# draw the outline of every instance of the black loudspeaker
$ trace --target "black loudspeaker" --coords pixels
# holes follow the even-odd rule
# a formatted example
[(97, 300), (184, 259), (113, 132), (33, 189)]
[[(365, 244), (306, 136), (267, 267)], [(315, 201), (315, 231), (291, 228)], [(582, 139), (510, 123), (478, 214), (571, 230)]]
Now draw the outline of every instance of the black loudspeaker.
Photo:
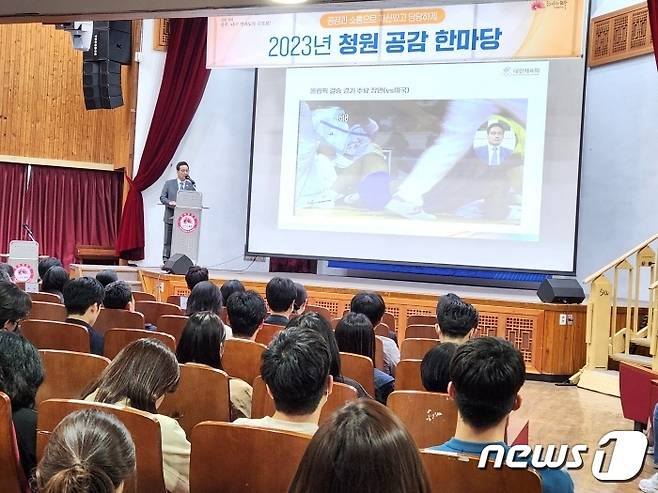
[(547, 278), (542, 282), (537, 291), (538, 296), (542, 302), (547, 303), (579, 304), (585, 299), (585, 295), (583, 289), (577, 280), (573, 278)]
[(130, 21), (94, 21), (94, 27), (92, 35), (91, 46), (89, 50), (83, 54), (83, 61), (92, 61), (109, 60), (126, 65), (130, 64), (131, 58), (131, 29), (132, 25)]
[(90, 110), (95, 109), (112, 109), (123, 105), (121, 85), (121, 67), (118, 63), (106, 60), (104, 61), (87, 61), (83, 62), (83, 90), (86, 109)]
[(173, 274), (180, 275), (185, 275), (188, 271), (194, 264), (190, 258), (183, 254), (176, 254), (172, 256), (164, 263), (163, 270)]

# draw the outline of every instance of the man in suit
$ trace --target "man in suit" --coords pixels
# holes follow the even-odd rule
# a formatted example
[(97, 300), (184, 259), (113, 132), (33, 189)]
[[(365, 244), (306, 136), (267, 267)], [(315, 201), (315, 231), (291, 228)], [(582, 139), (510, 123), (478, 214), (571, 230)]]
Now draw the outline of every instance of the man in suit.
[(505, 129), (502, 124), (498, 122), (493, 122), (487, 128), (487, 135), (488, 145), (473, 148), (475, 153), (479, 159), (490, 166), (499, 166), (512, 154), (512, 150), (501, 146), (505, 133)]
[(165, 181), (160, 198), (161, 203), (165, 205), (164, 215), (163, 219), (165, 227), (164, 235), (163, 258), (163, 262), (167, 261), (171, 254), (171, 241), (172, 235), (174, 210), (176, 206), (177, 192), (184, 190), (195, 190), (195, 186), (189, 178), (189, 165), (184, 160), (176, 164), (177, 178)]

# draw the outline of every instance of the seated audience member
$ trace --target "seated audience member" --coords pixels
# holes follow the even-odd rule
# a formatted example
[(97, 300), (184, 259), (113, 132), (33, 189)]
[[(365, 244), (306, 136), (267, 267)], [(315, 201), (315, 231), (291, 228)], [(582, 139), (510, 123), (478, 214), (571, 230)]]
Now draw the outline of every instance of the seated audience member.
[(314, 312), (308, 312), (290, 321), (285, 329), (296, 327), (306, 328), (314, 330), (320, 334), (325, 340), (329, 348), (331, 361), (330, 366), (330, 374), (335, 382), (337, 382), (352, 386), (356, 390), (359, 397), (373, 398), (365, 391), (362, 385), (353, 379), (342, 375), (339, 350), (334, 333), (329, 323), (321, 316)]
[(296, 296), (294, 304), (293, 315), (295, 317), (301, 316), (304, 312), (306, 308), (308, 296), (306, 291), (303, 285), (295, 282)]
[(229, 321), (233, 330), (233, 337), (254, 340), (256, 332), (262, 325), (267, 313), (265, 302), (259, 294), (250, 290), (251, 291), (237, 292), (230, 295), (226, 303), (228, 316)]
[(21, 464), (27, 478), (31, 477), (32, 471), (36, 465), (36, 435), (37, 413), (34, 407), (36, 393), (44, 378), (44, 372), (38, 350), (28, 341), (20, 335), (6, 331), (0, 331), (0, 391), (8, 395), (12, 408), (12, 419), (15, 430)]
[(228, 303), (228, 298), (233, 294), (237, 292), (243, 292), (247, 291), (241, 281), (233, 279), (235, 280), (229, 280), (223, 283), (220, 289), (222, 296), (223, 301), (225, 305)]
[(447, 393), (447, 389), (450, 379), (449, 374), (450, 362), (458, 346), (453, 343), (443, 343), (436, 346), (426, 353), (421, 364), (421, 380), (426, 390), (432, 392)]
[(32, 307), (32, 303), (29, 295), (13, 283), (6, 281), (0, 281), (0, 330), (7, 330), (13, 332), (20, 332), (20, 322), (28, 317)]
[[(490, 444), (499, 444), (509, 449), (505, 442), (505, 432), (510, 413), (520, 407), (521, 399), (519, 392), (525, 380), (525, 365), (521, 353), (508, 341), (492, 337), (482, 337), (468, 341), (458, 347), (451, 361), (448, 394), (455, 400), (458, 410), (458, 421), (454, 438), (431, 449), (443, 452), (462, 453), (479, 457), (483, 449)], [(541, 468), (537, 469), (542, 481), (542, 491), (546, 493), (571, 493), (574, 489), (570, 476), (564, 470)]]
[(14, 271), (13, 266), (7, 263), (0, 263), (0, 274), (4, 278), (0, 279), (0, 280), (4, 280), (12, 282), (14, 281)]
[(63, 291), (64, 287), (69, 280), (69, 274), (63, 267), (53, 266), (44, 275), (40, 291), (57, 295), (63, 302)]
[[(197, 363), (206, 365), (223, 371), (221, 360), (224, 349), (225, 336), (224, 325), (216, 314), (209, 312), (197, 312), (190, 317), (182, 332), (177, 348), (176, 355), (179, 363)], [(229, 382), (232, 413), (233, 417), (251, 417), (252, 386), (238, 378), (231, 378)]]
[[(209, 281), (202, 281), (194, 286), (187, 301), (186, 314), (188, 316), (200, 311), (210, 311), (220, 317), (223, 305), (223, 300), (220, 289), (216, 285)], [(226, 338), (232, 338), (232, 328), (224, 323)]]
[(456, 344), (461, 344), (470, 338), (479, 321), (479, 316), (477, 310), (470, 304), (464, 301), (458, 296), (452, 293), (448, 293), (440, 298), (437, 304), (437, 322), (439, 338), (441, 342), (452, 342)]
[(418, 449), (405, 427), (393, 413), (384, 406), (372, 400), (361, 399), (348, 403), (335, 413), (330, 420), (322, 425), (312, 439), (301, 461), (288, 493), (333, 493), (356, 492), (399, 493), (431, 493), (431, 488)]
[(94, 410), (83, 410), (74, 412), (63, 419), (50, 436), (42, 458), (36, 471), (36, 482), (39, 493), (83, 492), (106, 493), (122, 492), (125, 480), (134, 472), (136, 461), (134, 444), (128, 430), (117, 418), (109, 414)]
[(325, 340), (314, 330), (299, 328), (291, 328), (279, 333), (264, 352), (262, 356), (261, 375), (274, 402), (276, 411), (272, 417), (268, 416), (260, 419), (238, 419), (234, 423), (263, 428), (284, 430), (313, 435), (317, 429), (321, 411), (332, 389), (333, 381), (329, 373), (330, 367), (330, 354)]
[(189, 268), (185, 276), (185, 280), (188, 288), (190, 291), (199, 283), (205, 281), (209, 281), (209, 276), (207, 268), (195, 265)]
[(101, 283), (103, 287), (105, 287), (110, 284), (118, 281), (118, 276), (116, 271), (107, 269), (101, 271), (96, 274), (95, 278)]
[[(348, 312), (336, 326), (335, 335), (336, 341), (341, 352), (345, 352), (362, 355), (370, 358), (374, 365), (375, 357), (375, 336), (372, 324), (366, 315), (352, 312)], [(386, 404), (388, 396), (394, 389), (395, 378), (374, 367), (374, 374), (375, 398), (383, 404)]]
[(45, 274), (50, 268), (55, 266), (62, 267), (63, 266), (60, 260), (54, 257), (48, 257), (38, 260), (38, 271), (39, 277), (42, 281)]
[[(369, 319), (373, 327), (376, 327), (381, 321), (385, 312), (385, 304), (383, 298), (377, 292), (360, 292), (353, 297), (350, 304), (350, 311), (363, 314)], [(400, 351), (394, 339), (396, 334), (389, 331), (389, 337), (376, 336), (382, 341), (384, 354), (384, 372), (394, 376), (396, 367), (400, 360)]]
[(87, 329), (90, 337), (90, 348), (92, 354), (103, 355), (104, 339), (103, 335), (92, 328), (97, 318), (104, 299), (104, 290), (101, 284), (96, 279), (88, 277), (81, 277), (69, 281), (64, 288), (63, 292), (64, 302), (67, 312), (67, 318), (65, 322), (81, 325)]
[(287, 278), (275, 277), (268, 282), (266, 289), (266, 298), (271, 314), (265, 319), (265, 323), (275, 325), (284, 326), (288, 323), (294, 308), (294, 303), (296, 298), (297, 292), (293, 281)]
[(117, 309), (130, 311), (134, 311), (134, 305), (135, 303), (131, 288), (125, 281), (116, 281), (105, 285), (104, 292), (103, 306), (108, 309)]
[(190, 444), (183, 430), (175, 419), (164, 415), (157, 414), (157, 409), (167, 393), (175, 392), (180, 376), (179, 365), (173, 352), (163, 343), (155, 339), (140, 339), (123, 348), (95, 382), (91, 384), (84, 394), (87, 401), (127, 406), (151, 413), (160, 425), (162, 446), (164, 481), (167, 491), (174, 493), (189, 491), (189, 474)]

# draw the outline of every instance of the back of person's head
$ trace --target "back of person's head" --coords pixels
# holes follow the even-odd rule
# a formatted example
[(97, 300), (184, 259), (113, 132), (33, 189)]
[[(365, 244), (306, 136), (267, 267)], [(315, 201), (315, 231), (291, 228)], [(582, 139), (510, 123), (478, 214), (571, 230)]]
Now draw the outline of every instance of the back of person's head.
[(330, 375), (335, 379), (342, 377), (341, 370), (339, 349), (336, 341), (334, 333), (328, 321), (316, 312), (308, 312), (292, 320), (287, 324), (286, 328), (300, 327), (314, 330), (320, 334), (325, 340), (329, 348), (331, 360)]
[(308, 297), (307, 292), (305, 288), (302, 284), (295, 282), (296, 296), (294, 303), (294, 311), (300, 314), (305, 309)]
[(479, 317), (477, 310), (470, 304), (464, 301), (452, 292), (441, 297), (437, 305), (437, 323), (442, 334), (450, 338), (455, 338), (459, 339), (466, 338), (471, 331), (478, 325)]
[(103, 307), (110, 309), (118, 309), (125, 310), (130, 308), (130, 303), (133, 302), (133, 295), (129, 284), (124, 281), (115, 281), (105, 286), (104, 293)]
[(434, 392), (446, 393), (450, 379), (449, 373), (451, 360), (458, 346), (454, 343), (446, 342), (436, 346), (426, 353), (422, 360), (421, 367), (421, 378), (423, 385), (427, 391)]
[(224, 326), (219, 317), (214, 313), (207, 311), (193, 313), (189, 318), (184, 328), (177, 346), (176, 356), (179, 363), (195, 363), (204, 364), (218, 369), (222, 369), (221, 360), (221, 355), (226, 336)]
[(128, 398), (131, 407), (152, 413), (156, 413), (156, 401), (166, 394), (174, 391), (178, 384), (180, 373), (178, 362), (174, 353), (162, 342), (156, 339), (140, 339), (123, 348), (102, 373), (98, 379), (89, 386), (84, 393), (85, 397), (97, 390), (95, 402), (114, 404)]
[(209, 280), (209, 274), (207, 268), (194, 265), (196, 266), (191, 266), (185, 276), (185, 279), (188, 289), (192, 290), (198, 283)]
[(461, 417), (466, 424), (478, 430), (485, 430), (498, 424), (516, 407), (518, 393), (525, 380), (525, 365), (521, 353), (510, 343), (503, 339), (491, 337), (480, 337), (459, 345), (452, 359), (450, 367), (450, 377), (452, 388), (448, 390), (454, 397)]
[(195, 285), (191, 292), (187, 302), (186, 313), (188, 316), (199, 311), (209, 311), (218, 314), (220, 313), (223, 305), (223, 301), (220, 289), (214, 283), (207, 281), (202, 281)]
[(118, 281), (118, 276), (116, 271), (107, 269), (101, 271), (96, 274), (95, 278), (101, 283), (103, 287), (105, 287), (110, 284)]
[(335, 337), (340, 351), (366, 356), (370, 358), (374, 361), (375, 345), (375, 335), (372, 324), (368, 317), (361, 313), (348, 312), (337, 324), (335, 332)]
[(234, 337), (240, 337), (251, 338), (262, 323), (267, 315), (267, 311), (265, 303), (263, 299), (257, 292), (249, 290), (250, 291), (238, 292), (231, 294), (226, 302), (227, 311), (230, 324)]
[(8, 281), (13, 281), (14, 275), (14, 270), (13, 266), (7, 263), (0, 263), (0, 272), (5, 273)]
[(353, 297), (350, 304), (350, 311), (366, 315), (370, 321), (373, 327), (377, 326), (381, 321), (386, 309), (382, 296), (375, 292), (360, 292)]
[(63, 266), (60, 260), (54, 257), (48, 257), (38, 260), (38, 267), (39, 279), (43, 279), (46, 272), (52, 267), (57, 266), (61, 267)]
[(50, 437), (36, 471), (36, 483), (39, 493), (114, 493), (134, 471), (136, 462), (134, 444), (128, 430), (115, 416), (99, 411), (90, 409), (75, 412), (64, 418), (57, 426)]
[(104, 288), (95, 278), (85, 277), (81, 277), (69, 281), (65, 286), (63, 291), (64, 303), (68, 314), (72, 314), (83, 315), (91, 307), (96, 304), (100, 307), (104, 299)]
[(405, 427), (395, 415), (383, 405), (371, 399), (359, 399), (345, 405), (320, 427), (312, 439), (302, 459), (288, 493), (336, 493), (353, 492), (376, 493), (431, 493), (429, 482), (416, 445)]
[(246, 289), (240, 280), (232, 280), (225, 281), (222, 285), (220, 289), (224, 303), (226, 304), (228, 299), (233, 293), (246, 291)]
[(20, 335), (6, 331), (0, 331), (0, 391), (4, 392), (10, 398), (13, 410), (33, 407), (37, 391), (44, 378), (44, 371), (38, 351), (29, 341)]
[(53, 266), (45, 273), (42, 282), (41, 291), (49, 293), (60, 294), (63, 292), (64, 287), (69, 280), (69, 274), (63, 267)]
[(314, 413), (327, 389), (329, 382), (330, 356), (326, 341), (320, 334), (313, 330), (304, 328), (291, 328), (280, 332), (262, 354), (261, 375), (270, 390), (277, 410), (290, 415), (308, 415)]
[(291, 279), (278, 277), (273, 277), (268, 283), (266, 287), (266, 298), (269, 308), (274, 312), (285, 312), (293, 307), (294, 302), (296, 298), (297, 292), (294, 283)]
[(8, 281), (0, 281), (0, 330), (16, 330), (17, 324), (28, 316), (32, 307), (31, 299), (28, 294), (13, 283)]

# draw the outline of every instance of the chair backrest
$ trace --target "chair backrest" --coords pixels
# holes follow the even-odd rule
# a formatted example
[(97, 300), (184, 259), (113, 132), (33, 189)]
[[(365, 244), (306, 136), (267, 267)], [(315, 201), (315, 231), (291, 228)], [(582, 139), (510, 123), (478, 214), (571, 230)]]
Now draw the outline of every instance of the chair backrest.
[(433, 338), (406, 338), (401, 342), (400, 353), (401, 359), (418, 359), (422, 360), (426, 353), (433, 349), (438, 344), (438, 340)]
[(255, 342), (268, 346), (269, 344), (274, 338), (278, 332), (282, 331), (285, 327), (277, 325), (264, 323), (258, 330), (255, 338)]
[(62, 304), (62, 300), (56, 295), (51, 293), (41, 292), (31, 292), (27, 294), (30, 296), (32, 302), (46, 302)]
[(131, 479), (126, 481), (124, 488), (124, 493), (137, 493), (145, 492), (164, 493), (165, 489), (163, 473), (162, 450), (160, 426), (157, 420), (149, 413), (132, 408), (77, 400), (57, 399), (50, 399), (42, 402), (38, 413), (37, 430), (37, 459), (40, 460), (50, 436), (55, 428), (67, 415), (79, 410), (90, 409), (96, 409), (114, 415), (126, 426), (132, 437), (136, 451), (136, 472)]
[(395, 371), (395, 388), (398, 390), (425, 390), (424, 386), (423, 386), (420, 372), (422, 360), (401, 360), (398, 364)]
[(658, 379), (658, 373), (651, 370), (651, 369), (629, 363), (619, 362), (619, 381), (620, 397), (623, 414), (625, 418), (646, 425), (647, 421), (654, 411), (650, 406), (650, 401), (651, 381)]
[(435, 325), (437, 320), (436, 321), (436, 316), (432, 315), (412, 315), (407, 317), (407, 327), (410, 325)]
[[(173, 304), (180, 307), (183, 312), (186, 308), (187, 301), (188, 297), (187, 296), (175, 295), (170, 295), (172, 296), (168, 296), (166, 302), (170, 304)], [(221, 308), (224, 310), (225, 308), (226, 307)]]
[(180, 308), (176, 305), (152, 301), (136, 301), (135, 306), (135, 311), (143, 314), (145, 322), (156, 325), (159, 317), (163, 315), (182, 315), (184, 314)]
[(422, 338), (437, 339), (439, 338), (437, 330), (435, 325), (425, 325), (416, 324), (412, 325), (408, 325), (405, 332), (405, 338)]
[(87, 353), (57, 350), (43, 350), (39, 351), (45, 373), (45, 378), (36, 395), (36, 405), (45, 400), (53, 398), (72, 399), (78, 399), (82, 397), (82, 393), (88, 385), (95, 381), (109, 364), (110, 360), (104, 357)]
[(313, 312), (314, 312), (326, 319), (328, 321), (329, 321), (334, 317), (331, 313), (327, 308), (315, 305), (307, 305), (305, 309), (304, 313)]
[(33, 301), (31, 310), (28, 318), (32, 320), (64, 321), (67, 317), (66, 307), (61, 303), (57, 302), (57, 303), (37, 301)]
[(233, 377), (239, 378), (251, 385), (259, 374), (260, 376), (261, 362), (261, 356), (266, 346), (252, 341), (234, 338), (226, 341), (224, 347), (224, 352), (222, 358), (222, 366), (227, 373)]
[(267, 392), (266, 385), (260, 374), (253, 380), (252, 407), (251, 418), (261, 418), (267, 416), (272, 416), (276, 410), (274, 401)]
[(146, 301), (156, 301), (156, 297), (152, 294), (146, 292), (140, 291), (132, 291), (133, 297), (135, 301), (135, 302)]
[(164, 343), (174, 352), (176, 351), (176, 342), (173, 336), (161, 332), (149, 331), (142, 329), (111, 329), (106, 332), (104, 339), (104, 356), (108, 358), (112, 359), (126, 346), (131, 343), (140, 339), (147, 339), (152, 338), (157, 339)]
[(396, 328), (396, 322), (395, 318), (393, 314), (388, 312), (385, 312), (382, 318), (381, 322), (387, 325), (388, 326), (390, 330), (395, 332)]
[(128, 310), (116, 309), (110, 309), (102, 308), (96, 321), (93, 325), (94, 329), (103, 335), (107, 330), (115, 328), (144, 329), (144, 316), (138, 312), (132, 312)]
[(340, 358), (342, 374), (355, 380), (363, 386), (364, 390), (371, 396), (375, 396), (374, 381), (374, 369), (372, 360), (370, 358), (360, 355), (350, 353), (340, 352)]
[(389, 331), (390, 333), (389, 327), (388, 325), (383, 323), (379, 323), (374, 329), (376, 335), (377, 335), (385, 337), (389, 337)]
[(334, 318), (330, 320), (330, 323), (333, 330), (335, 330), (337, 325), (341, 320), (341, 318)]
[(18, 449), (12, 419), (11, 403), (9, 397), (0, 391), (0, 491), (8, 493), (24, 493), (27, 489), (27, 485), (24, 474), (21, 468)]
[(163, 315), (158, 318), (156, 326), (158, 331), (172, 335), (178, 344), (184, 328), (188, 321), (188, 317), (184, 315)]
[(384, 370), (384, 360), (383, 341), (379, 338), (385, 336), (375, 337), (375, 359), (374, 363), (375, 367), (381, 370)]
[(480, 470), (477, 466), (479, 458), (459, 454), (449, 454), (423, 450), (421, 456), (433, 493), (542, 493), (541, 477), (532, 469), (513, 469), (503, 465), (502, 469), (495, 469), (490, 466)]
[(219, 422), (204, 422), (195, 427), (191, 436), (190, 491), (197, 493), (283, 493), (287, 491), (310, 440), (309, 436), (291, 432), (270, 430)]
[(446, 394), (421, 391), (402, 391), (396, 390), (388, 396), (387, 406), (404, 423), (418, 447), (423, 448), (440, 445), (454, 436), (457, 423), (457, 408), (455, 402)]
[(42, 320), (26, 320), (21, 323), (21, 332), (25, 338), (29, 340), (33, 345), (39, 349), (52, 349), (90, 353), (90, 338), (87, 329), (80, 325), (70, 323)]
[(229, 377), (224, 371), (218, 370), (205, 365), (190, 363), (180, 365), (181, 374), (179, 383), (175, 392), (166, 395), (164, 400), (158, 410), (158, 414), (163, 414), (176, 419), (189, 437), (194, 426), (205, 420), (230, 422), (230, 404)]

